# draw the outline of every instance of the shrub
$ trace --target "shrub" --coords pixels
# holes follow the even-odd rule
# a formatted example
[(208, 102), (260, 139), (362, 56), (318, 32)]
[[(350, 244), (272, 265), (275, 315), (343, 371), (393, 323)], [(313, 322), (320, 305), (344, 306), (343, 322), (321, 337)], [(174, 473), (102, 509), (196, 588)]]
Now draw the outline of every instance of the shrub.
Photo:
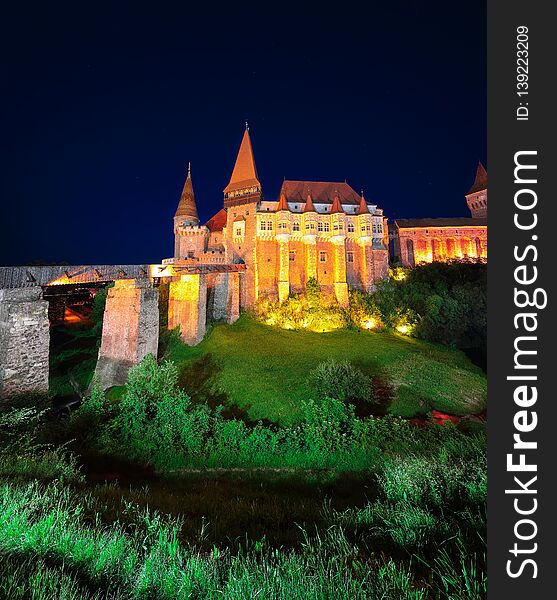
[(333, 398), (341, 401), (360, 400), (371, 400), (373, 397), (372, 388), (370, 379), (359, 370), (354, 367), (347, 361), (337, 361), (331, 358), (327, 361), (319, 364), (310, 374), (310, 381), (319, 399)]
[(367, 294), (359, 290), (350, 290), (349, 297), (349, 305), (348, 312), (350, 320), (356, 327), (363, 329), (371, 329), (378, 330), (383, 328), (384, 324), (381, 312), (374, 299), (373, 295)]

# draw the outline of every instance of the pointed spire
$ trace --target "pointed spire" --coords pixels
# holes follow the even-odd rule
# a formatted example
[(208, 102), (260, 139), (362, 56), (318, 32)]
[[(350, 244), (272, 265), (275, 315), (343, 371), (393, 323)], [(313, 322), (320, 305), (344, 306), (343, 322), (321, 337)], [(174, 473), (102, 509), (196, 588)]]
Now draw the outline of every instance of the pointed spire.
[(194, 193), (191, 176), (191, 164), (188, 162), (188, 171), (186, 180), (184, 184), (179, 203), (174, 217), (180, 217), (195, 224), (199, 224), (199, 218), (196, 205)]
[(344, 213), (338, 194), (335, 194), (331, 208), (330, 214), (334, 214), (339, 213)]
[(367, 203), (364, 197), (364, 194), (362, 189), (361, 194), (360, 202), (358, 212), (357, 214), (361, 215), (364, 214), (369, 214), (369, 211)]
[(284, 192), (283, 191), (280, 195), (279, 203), (277, 207), (277, 211), (290, 211), (290, 209), (287, 202), (286, 196)]
[(467, 195), (486, 189), (487, 189), (487, 172), (480, 160), (479, 160), (476, 172), (474, 183), (470, 190), (469, 190)]
[(303, 211), (304, 213), (313, 212), (317, 212), (315, 208), (313, 203), (311, 194), (309, 193), (308, 192), (306, 203)]
[(249, 131), (249, 128), (246, 121), (246, 127), (238, 153), (233, 171), (229, 183), (224, 190), (225, 193), (235, 190), (254, 187), (261, 187), (258, 177), (254, 159)]

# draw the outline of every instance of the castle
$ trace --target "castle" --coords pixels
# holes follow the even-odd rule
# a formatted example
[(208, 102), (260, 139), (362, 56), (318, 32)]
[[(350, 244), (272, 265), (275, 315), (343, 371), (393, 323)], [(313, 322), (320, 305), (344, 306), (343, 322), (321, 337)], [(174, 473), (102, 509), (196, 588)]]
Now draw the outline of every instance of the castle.
[(474, 183), (465, 196), (472, 217), (413, 219), (396, 219), (389, 230), (391, 260), (411, 268), (417, 264), (454, 259), (471, 258), (487, 259), (487, 173), (480, 161), (477, 167)]
[(246, 126), (230, 180), (224, 191), (224, 207), (204, 224), (200, 224), (194, 193), (190, 168), (174, 218), (174, 257), (162, 262), (175, 265), (202, 264), (246, 264), (246, 270), (241, 282), (240, 301), (242, 307), (251, 307), (261, 298), (284, 300), (291, 293), (302, 292), (309, 278), (316, 279), (324, 293), (334, 296), (341, 306), (348, 304), (348, 287), (372, 291), (378, 281), (388, 276), (388, 229), (383, 210), (366, 199), (345, 182), (328, 182), (284, 180), (277, 200), (264, 199), (255, 163), (249, 131)]

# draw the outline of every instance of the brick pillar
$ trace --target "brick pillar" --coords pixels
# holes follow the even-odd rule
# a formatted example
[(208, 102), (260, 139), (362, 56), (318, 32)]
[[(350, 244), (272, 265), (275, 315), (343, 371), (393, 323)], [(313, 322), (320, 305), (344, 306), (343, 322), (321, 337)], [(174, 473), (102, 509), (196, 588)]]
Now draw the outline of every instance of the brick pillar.
[(381, 280), (387, 279), (389, 276), (389, 261), (388, 250), (385, 248), (376, 248), (371, 251), (373, 263), (373, 275), (374, 277), (370, 291), (375, 290), (376, 284)]
[(228, 283), (226, 313), (226, 321), (230, 324), (234, 323), (240, 316), (240, 272), (228, 272)]
[(371, 238), (368, 242), (367, 240), (362, 240), (361, 245), (361, 261), (362, 269), (361, 278), (364, 291), (371, 292), (374, 288), (374, 282), (375, 278), (374, 271), (373, 253), (372, 249)]
[(346, 261), (345, 242), (344, 237), (336, 240), (332, 240), (333, 244), (333, 269), (334, 275), (333, 284), (336, 298), (340, 306), (348, 306), (348, 288), (346, 274)]
[(203, 339), (206, 329), (207, 276), (203, 274), (187, 274), (181, 276), (180, 280), (171, 282), (169, 288), (168, 323), (168, 328), (172, 329), (179, 326), (182, 340), (189, 345), (196, 345)]
[(309, 234), (304, 236), (305, 252), (306, 276), (306, 281), (312, 278), (317, 279), (317, 240), (316, 235)]
[(122, 385), (126, 382), (129, 369), (140, 362), (149, 353), (157, 356), (159, 329), (158, 289), (154, 289), (147, 279), (116, 280), (114, 287), (109, 289), (104, 315), (101, 345), (96, 368), (96, 376), (104, 389), (116, 385)]
[(0, 398), (27, 393), (42, 393), (48, 391), (49, 360), (49, 335), (48, 302), (43, 299), (41, 287), (9, 289), (0, 289)]
[(239, 318), (240, 310), (240, 272), (229, 272), (227, 273), (220, 273), (217, 277), (214, 292), (214, 299), (212, 317), (216, 320), (226, 319), (226, 323), (233, 323)]
[(282, 302), (288, 298), (290, 292), (289, 273), (289, 235), (280, 234), (276, 236), (279, 243), (279, 268), (278, 289), (279, 301)]

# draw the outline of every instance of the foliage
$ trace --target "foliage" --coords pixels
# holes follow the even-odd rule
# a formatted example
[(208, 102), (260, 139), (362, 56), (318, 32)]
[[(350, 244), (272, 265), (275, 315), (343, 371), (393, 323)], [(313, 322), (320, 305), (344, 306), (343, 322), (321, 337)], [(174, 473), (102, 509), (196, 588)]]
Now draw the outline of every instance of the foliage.
[(51, 444), (43, 443), (39, 438), (40, 430), (49, 410), (40, 402), (37, 406), (25, 406), (13, 407), (0, 414), (0, 476), (12, 479), (30, 479), (38, 477), (49, 479), (58, 479), (68, 481), (79, 480), (81, 476), (77, 467), (75, 457), (70, 454), (64, 446), (56, 447)]
[(349, 318), (352, 324), (362, 329), (369, 329), (378, 330), (382, 329), (384, 325), (383, 320), (383, 316), (374, 299), (373, 295), (367, 294), (359, 290), (350, 290), (349, 295), (349, 305), (348, 312)]
[(409, 270), (405, 277), (397, 281), (391, 280), (380, 285), (374, 297), (387, 325), (396, 328), (397, 310), (406, 310), (416, 317), (414, 336), (430, 341), (455, 345), (460, 348), (485, 347), (486, 341), (487, 295), (487, 266), (481, 261), (454, 261), (446, 263), (432, 263)]
[(359, 370), (354, 367), (347, 361), (340, 361), (330, 358), (329, 360), (321, 363), (310, 373), (310, 381), (315, 392), (318, 398), (323, 399), (330, 398), (342, 401), (349, 401), (358, 400), (369, 401), (373, 399), (373, 392), (370, 379)]
[[(145, 598), (173, 599), (188, 598), (214, 598), (216, 593), (223, 598), (279, 598), (308, 599), (373, 598), (422, 600), (442, 592), (442, 598), (480, 598), (485, 588), (484, 561), (464, 545), (462, 534), (457, 532), (451, 553), (445, 543), (435, 547), (432, 559), (419, 557), (412, 560), (366, 557), (344, 528), (336, 524), (310, 535), (304, 530), (300, 550), (254, 548), (234, 555), (226, 549), (215, 546), (211, 552), (200, 552), (196, 547), (200, 540), (180, 541), (180, 521), (147, 509), (138, 512), (132, 527), (126, 527), (118, 520), (103, 525), (101, 515), (95, 511), (91, 495), (77, 497), (69, 489), (55, 485), (45, 486), (33, 483), (25, 486), (1, 485), (0, 490), (0, 552), (2, 557), (17, 557), (19, 565), (2, 559), (3, 587), (8, 590), (31, 589), (33, 593), (51, 583), (54, 588), (66, 590), (68, 598), (91, 598), (101, 588), (105, 596), (116, 599)], [(420, 578), (414, 567), (421, 562), (434, 565), (433, 580)], [(47, 562), (48, 570), (35, 570), (29, 560)], [(419, 526), (431, 529), (424, 518), (418, 517)]]
[(283, 302), (273, 301), (266, 299), (259, 301), (256, 310), (256, 316), (263, 323), (284, 329), (313, 331), (322, 333), (344, 328), (347, 324), (347, 318), (345, 313), (334, 300), (324, 301), (317, 292), (310, 287), (310, 292), (302, 295), (292, 295)]
[(177, 364), (180, 371), (188, 375), (181, 384), (195, 403), (214, 398), (214, 403), (240, 407), (251, 421), (266, 419), (283, 424), (298, 422), (302, 419), (301, 402), (315, 396), (308, 375), (317, 365), (331, 358), (349, 361), (367, 376), (383, 386), (382, 405), (388, 413), (406, 416), (428, 413), (432, 408), (451, 414), (467, 414), (484, 411), (486, 396), (486, 379), (484, 374), (461, 353), (453, 349), (430, 344), (404, 336), (351, 329), (338, 330), (325, 334), (302, 331), (287, 331), (262, 325), (245, 314), (233, 325), (216, 325), (200, 344), (194, 347), (187, 346), (175, 338), (171, 338), (164, 356)]

